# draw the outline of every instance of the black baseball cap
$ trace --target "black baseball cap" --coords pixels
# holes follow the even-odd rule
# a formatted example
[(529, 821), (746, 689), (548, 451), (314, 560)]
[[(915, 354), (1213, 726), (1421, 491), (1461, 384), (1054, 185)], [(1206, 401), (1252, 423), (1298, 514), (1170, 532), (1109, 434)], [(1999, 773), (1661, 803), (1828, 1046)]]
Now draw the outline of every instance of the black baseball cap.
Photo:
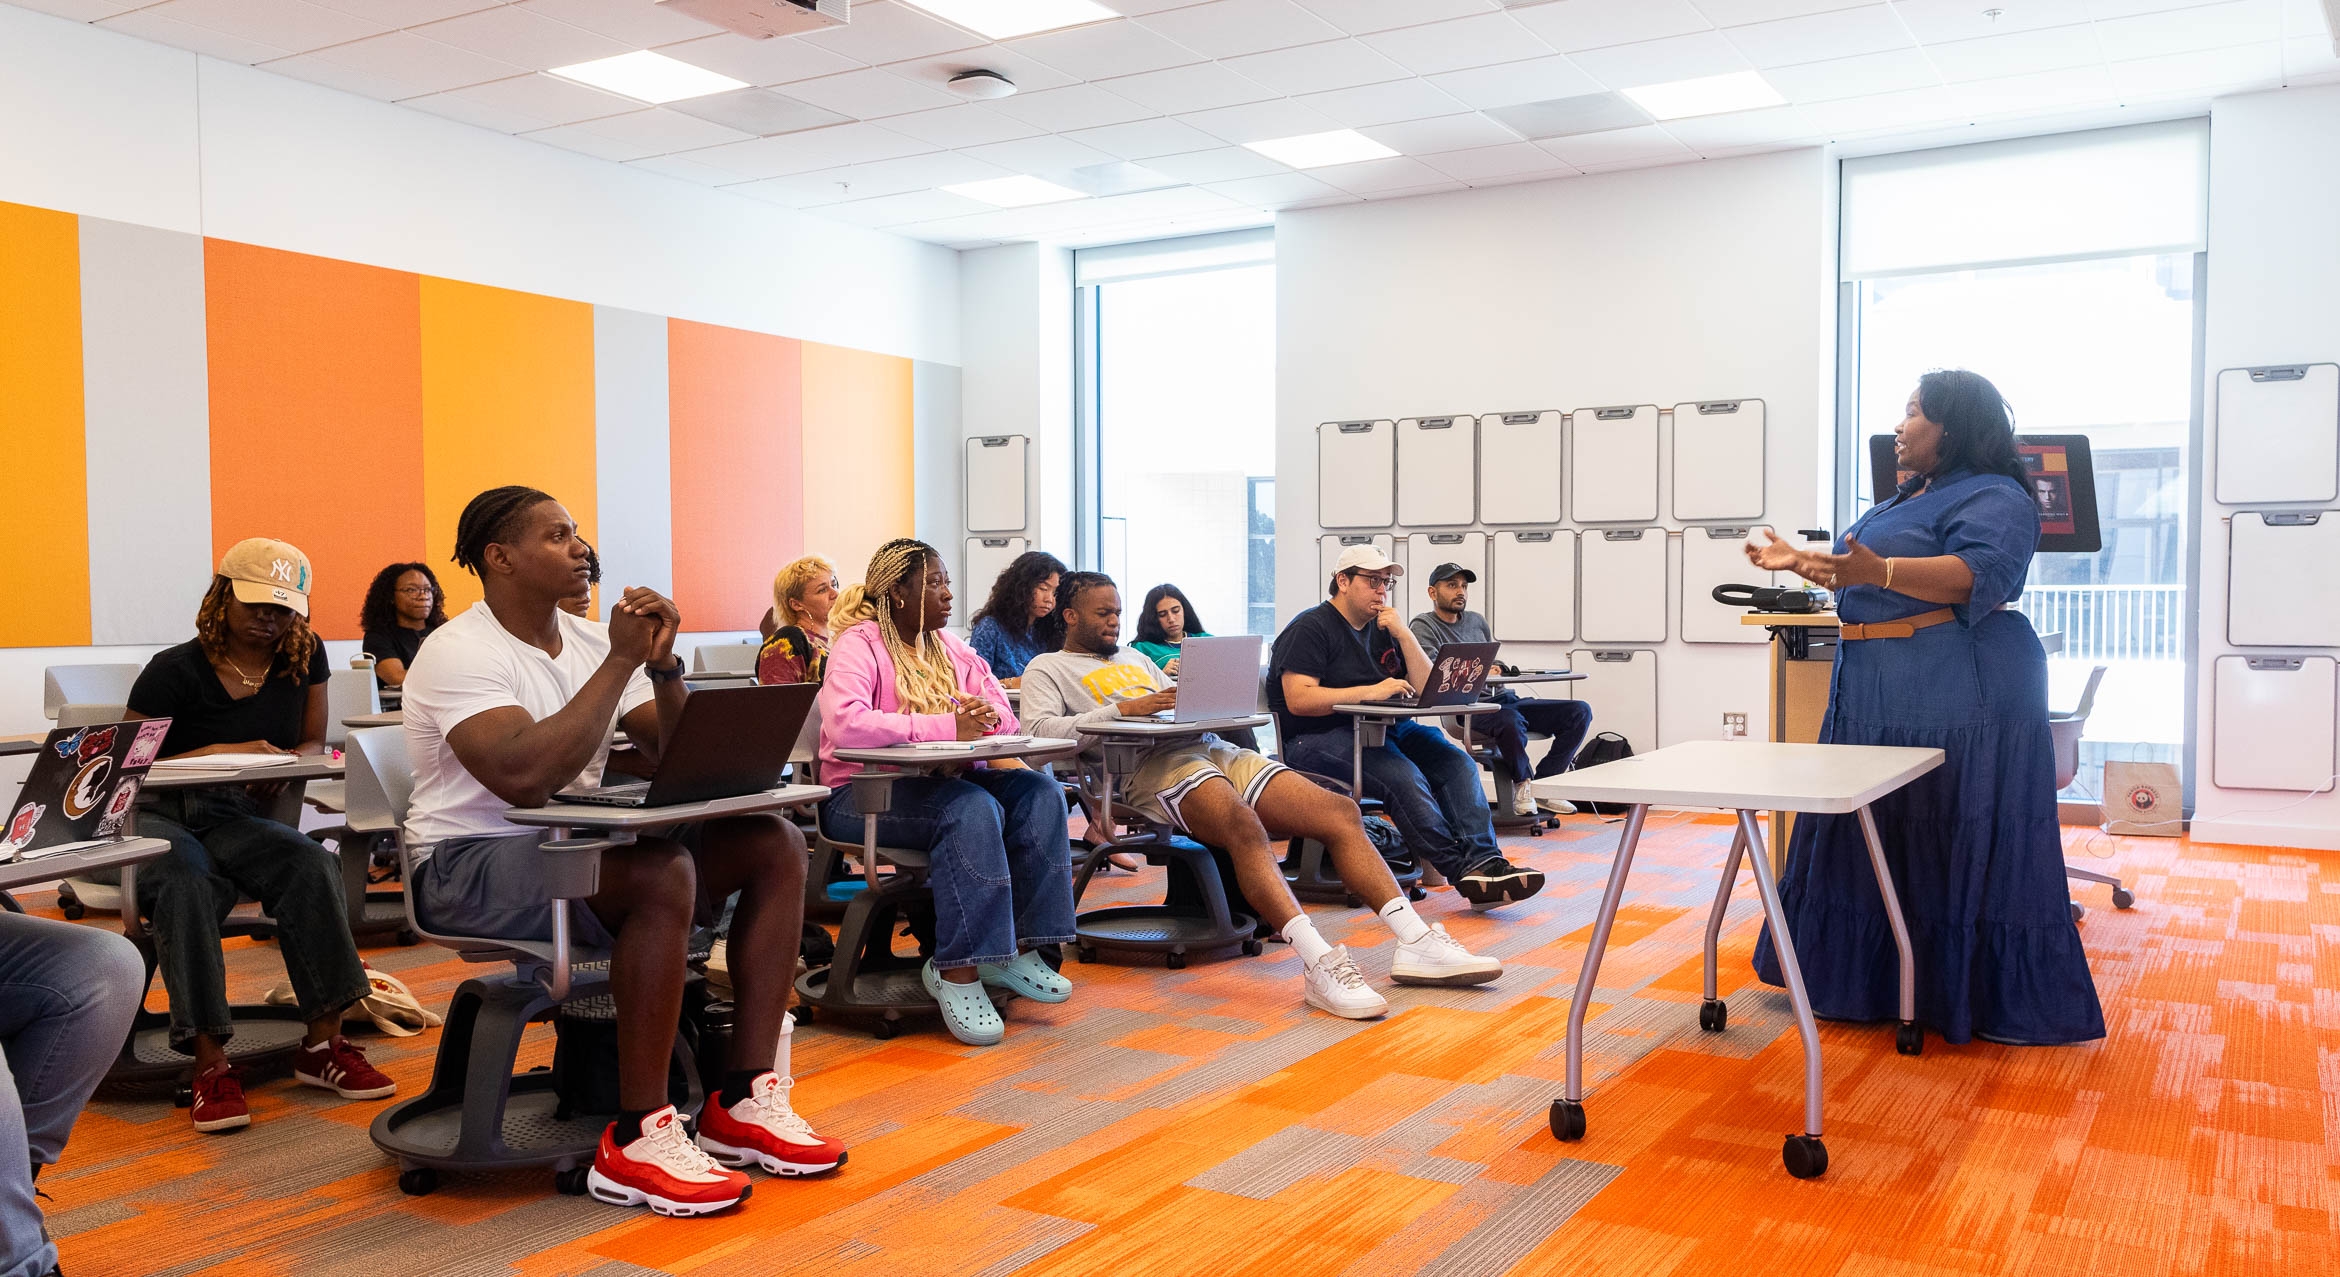
[(1476, 573), (1455, 562), (1447, 562), (1436, 567), (1429, 576), (1429, 584), (1436, 585), (1451, 577), (1459, 576), (1467, 583), (1475, 583), (1477, 579)]

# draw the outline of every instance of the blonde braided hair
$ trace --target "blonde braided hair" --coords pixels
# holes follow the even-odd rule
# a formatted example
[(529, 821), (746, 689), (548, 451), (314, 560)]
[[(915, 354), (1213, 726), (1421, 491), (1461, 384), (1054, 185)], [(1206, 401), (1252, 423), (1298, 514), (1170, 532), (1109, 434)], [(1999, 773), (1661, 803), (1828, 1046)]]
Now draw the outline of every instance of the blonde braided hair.
[(956, 669), (940, 641), (930, 641), (924, 626), (924, 594), (920, 591), (914, 627), (906, 637), (893, 611), (891, 591), (940, 559), (934, 548), (912, 538), (899, 538), (880, 547), (868, 565), (864, 581), (846, 589), (832, 609), (832, 626), (834, 633), (864, 622), (875, 624), (895, 668), (895, 689), (903, 713), (953, 714), (961, 703)]

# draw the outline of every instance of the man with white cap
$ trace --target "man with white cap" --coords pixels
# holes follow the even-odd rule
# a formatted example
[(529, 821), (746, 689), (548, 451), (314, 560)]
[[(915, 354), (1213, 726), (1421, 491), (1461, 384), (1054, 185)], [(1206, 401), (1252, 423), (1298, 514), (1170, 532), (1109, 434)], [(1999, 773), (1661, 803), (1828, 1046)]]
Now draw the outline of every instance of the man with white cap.
[[(1430, 661), (1400, 615), (1388, 603), (1401, 568), (1369, 543), (1344, 549), (1328, 585), (1328, 599), (1293, 619), (1276, 640), (1270, 665), (1269, 698), (1288, 765), (1335, 778), (1349, 776), (1354, 725), (1335, 705), (1378, 701), (1419, 689), (1429, 675)], [(1528, 898), (1542, 889), (1542, 873), (1506, 862), (1498, 850), (1477, 766), (1443, 732), (1416, 719), (1391, 720), (1384, 745), (1363, 751), (1365, 795), (1380, 801), (1404, 838), (1464, 897), (1482, 908)]]

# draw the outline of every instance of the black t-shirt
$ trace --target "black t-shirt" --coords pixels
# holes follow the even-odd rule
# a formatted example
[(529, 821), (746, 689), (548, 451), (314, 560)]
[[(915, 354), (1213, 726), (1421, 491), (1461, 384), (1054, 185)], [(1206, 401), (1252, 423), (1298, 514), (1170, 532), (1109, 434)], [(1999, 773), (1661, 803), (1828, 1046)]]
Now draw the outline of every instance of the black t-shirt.
[(1277, 716), (1279, 734), (1287, 738), (1352, 730), (1348, 715), (1300, 716), (1287, 712), (1281, 677), (1287, 672), (1315, 677), (1322, 686), (1340, 688), (1372, 685), (1387, 679), (1407, 676), (1404, 650), (1380, 625), (1369, 623), (1361, 635), (1330, 602), (1323, 602), (1296, 617), (1277, 638), (1270, 660), (1269, 705)]
[(378, 661), (395, 660), (410, 668), (429, 631), (413, 629), (393, 624), (388, 630), (367, 630), (363, 638), (364, 650)]
[(310, 686), (326, 683), (330, 672), (321, 640), (315, 644), (306, 678), (288, 677), (286, 657), (278, 655), (263, 686), (248, 698), (232, 699), (196, 639), (165, 649), (150, 660), (134, 683), (127, 705), (131, 711), (149, 717), (170, 717), (173, 721), (160, 749), (163, 757), (172, 757), (212, 745), (259, 740), (290, 750), (302, 742)]

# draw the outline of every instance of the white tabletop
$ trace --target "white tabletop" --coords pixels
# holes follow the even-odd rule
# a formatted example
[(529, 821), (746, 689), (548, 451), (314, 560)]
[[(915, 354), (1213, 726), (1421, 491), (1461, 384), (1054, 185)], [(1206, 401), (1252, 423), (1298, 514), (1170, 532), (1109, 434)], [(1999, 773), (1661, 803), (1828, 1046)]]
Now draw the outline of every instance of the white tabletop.
[(1478, 702), (1456, 705), (1423, 706), (1394, 705), (1383, 702), (1367, 703), (1341, 703), (1333, 707), (1336, 712), (1359, 716), (1397, 719), (1430, 716), (1466, 716), (1497, 712), (1503, 708), (1499, 703)]
[(168, 852), (171, 844), (161, 839), (134, 837), (111, 840), (96, 846), (45, 854), (37, 849), (26, 856), (0, 864), (0, 890), (10, 890), (152, 860)]
[(638, 830), (729, 816), (758, 813), (820, 801), (832, 792), (825, 786), (793, 785), (752, 794), (656, 807), (614, 807), (595, 804), (552, 803), (542, 807), (507, 810), (505, 818), (515, 824), (615, 830)]
[(1489, 676), (1486, 682), (1491, 686), (1587, 680), (1586, 674), (1569, 670), (1555, 670), (1545, 671), (1523, 670), (1519, 673), (1507, 675), (1499, 674)]
[(388, 710), (377, 713), (357, 715), (344, 718), (342, 722), (344, 727), (355, 730), (378, 727), (403, 725), (403, 710)]
[(1079, 730), (1086, 735), (1132, 737), (1167, 737), (1195, 735), (1263, 726), (1270, 720), (1266, 714), (1218, 717), (1183, 723), (1152, 718), (1124, 718), (1113, 722), (1079, 725)]
[(685, 673), (683, 679), (686, 684), (752, 682), (756, 676), (755, 670), (711, 670)]
[(1943, 764), (1945, 755), (1940, 749), (1741, 741), (1693, 741), (1531, 782), (1528, 788), (1539, 798), (1654, 805), (1840, 814), (1854, 811)]
[(314, 780), (343, 777), (345, 768), (342, 762), (324, 754), (299, 757), (290, 763), (252, 767), (232, 771), (172, 769), (169, 762), (159, 762), (146, 775), (144, 791), (157, 792), (235, 785)]
[(983, 741), (971, 742), (968, 749), (925, 749), (914, 745), (838, 749), (833, 753), (839, 761), (898, 768), (919, 769), (1011, 758), (1048, 762), (1078, 754), (1081, 747), (1079, 741), (1053, 738), (1034, 738), (1006, 743)]

